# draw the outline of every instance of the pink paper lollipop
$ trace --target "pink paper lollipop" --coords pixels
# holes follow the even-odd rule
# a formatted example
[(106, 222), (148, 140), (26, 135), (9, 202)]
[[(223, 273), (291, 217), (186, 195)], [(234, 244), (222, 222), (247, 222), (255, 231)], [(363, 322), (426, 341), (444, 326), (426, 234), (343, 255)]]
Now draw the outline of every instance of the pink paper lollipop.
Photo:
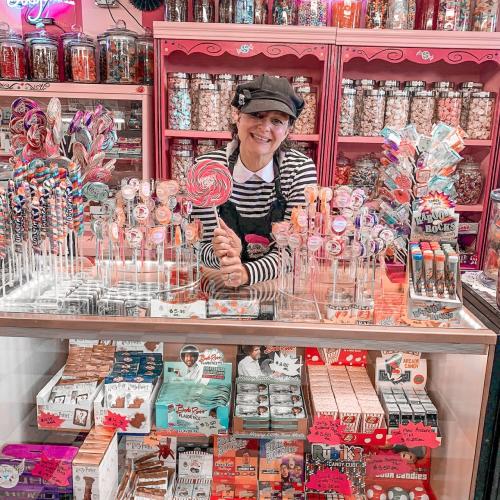
[(218, 162), (210, 160), (203, 160), (188, 170), (186, 185), (189, 200), (196, 206), (205, 208), (219, 206), (225, 203), (229, 199), (232, 189), (232, 177), (228, 168), (224, 165)]

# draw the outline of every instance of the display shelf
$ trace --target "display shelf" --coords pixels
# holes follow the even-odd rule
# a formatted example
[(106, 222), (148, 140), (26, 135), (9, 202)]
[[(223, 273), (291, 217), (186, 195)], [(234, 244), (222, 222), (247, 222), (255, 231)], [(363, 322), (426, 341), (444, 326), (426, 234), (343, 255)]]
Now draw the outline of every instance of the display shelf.
[[(180, 138), (205, 139), (226, 140), (231, 139), (231, 133), (223, 131), (214, 131), (182, 130), (177, 130), (167, 129), (164, 131), (165, 137)], [(294, 141), (315, 142), (319, 141), (319, 134), (290, 134), (289, 138)]]
[(458, 212), (482, 212), (483, 210), (483, 205), (481, 204), (476, 204), (472, 205), (457, 205), (454, 209)]
[[(338, 136), (337, 142), (343, 144), (382, 144), (384, 139), (380, 136)], [(466, 147), (490, 147), (492, 144), (492, 140), (469, 140), (465, 139), (464, 143)]]

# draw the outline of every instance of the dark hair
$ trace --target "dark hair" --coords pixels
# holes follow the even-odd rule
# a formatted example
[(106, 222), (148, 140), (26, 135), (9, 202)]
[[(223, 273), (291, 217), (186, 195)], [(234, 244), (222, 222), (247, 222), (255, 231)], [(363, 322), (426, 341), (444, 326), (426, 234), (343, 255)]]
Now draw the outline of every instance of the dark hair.
[(243, 347), (242, 345), (242, 350), (246, 355), (250, 355), (253, 352), (254, 348), (258, 347), (260, 350), (260, 346), (258, 345), (244, 345)]

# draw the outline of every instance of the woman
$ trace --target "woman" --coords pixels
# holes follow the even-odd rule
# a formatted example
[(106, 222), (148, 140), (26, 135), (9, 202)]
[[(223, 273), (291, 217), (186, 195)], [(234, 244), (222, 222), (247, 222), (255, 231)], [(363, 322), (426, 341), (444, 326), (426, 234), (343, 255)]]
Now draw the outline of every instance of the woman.
[(219, 229), (212, 209), (194, 208), (193, 215), (202, 221), (204, 229), (204, 239), (201, 246), (201, 260), (208, 267), (219, 268), (225, 284), (234, 287), (272, 279), (277, 276), (279, 267), (278, 252), (271, 238), (272, 223), (289, 219), (294, 206), (305, 204), (304, 186), (317, 183), (316, 169), (313, 161), (301, 153), (286, 146), (286, 140), (304, 105), (303, 101), (294, 91), (287, 79), (262, 75), (254, 80), (238, 86), (232, 104), (238, 111), (233, 141), (226, 148), (201, 155), (198, 160), (212, 159), (227, 165), (233, 177), (233, 189), (230, 199), (219, 208), (220, 224)]

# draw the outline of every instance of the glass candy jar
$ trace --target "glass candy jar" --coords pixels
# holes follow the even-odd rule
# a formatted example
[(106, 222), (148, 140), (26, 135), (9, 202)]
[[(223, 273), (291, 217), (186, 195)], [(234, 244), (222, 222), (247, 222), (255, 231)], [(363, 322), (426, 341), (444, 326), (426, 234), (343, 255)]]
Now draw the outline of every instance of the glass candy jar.
[(107, 58), (106, 54), (107, 48), (106, 37), (103, 35), (99, 35), (97, 38), (97, 45), (99, 57), (99, 82), (105, 82), (107, 77)]
[(355, 118), (356, 108), (355, 104), (356, 90), (351, 87), (344, 87), (342, 90), (342, 95), (339, 129), (339, 136), (351, 136), (355, 135)]
[(327, 0), (297, 0), (297, 24), (305, 26), (326, 26), (327, 22), (328, 4)]
[(216, 149), (216, 141), (212, 139), (199, 139), (196, 144), (195, 152), (195, 156), (197, 157), (203, 154), (209, 153), (210, 152)]
[(316, 126), (317, 106), (317, 96), (316, 89), (308, 84), (306, 84), (295, 87), (295, 91), (304, 101), (304, 107), (301, 113), (295, 122), (294, 127), (294, 133), (299, 134), (314, 134)]
[(193, 13), (194, 21), (196, 22), (211, 23), (215, 21), (215, 7), (214, 0), (194, 0), (193, 5), (194, 12)]
[(219, 23), (233, 23), (234, 15), (234, 7), (233, 0), (219, 0)]
[(2, 23), (0, 30), (0, 78), (6, 80), (24, 80), (25, 76), (25, 51), (23, 39), (20, 35), (11, 30), (8, 24)]
[(496, 31), (497, 23), (498, 19), (497, 19), (499, 7), (499, 0), (475, 0), (472, 18), (472, 31), (479, 31), (492, 32)]
[(267, 24), (268, 12), (268, 7), (267, 0), (254, 0), (255, 4), (254, 15), (254, 24)]
[(435, 97), (433, 91), (421, 90), (415, 92), (411, 100), (410, 109), (410, 123), (414, 124), (418, 133), (429, 136), (431, 134), (433, 122), (435, 106)]
[(475, 139), (486, 140), (490, 138), (492, 121), (495, 104), (495, 93), (482, 91), (480, 92), (476, 92), (471, 95), (466, 128), (465, 130), (469, 139)]
[(479, 164), (472, 160), (466, 160), (460, 164), (457, 170), (458, 178), (455, 184), (457, 194), (456, 203), (459, 205), (473, 205), (478, 203), (482, 193), (483, 179)]
[(349, 179), (349, 184), (353, 187), (363, 188), (370, 199), (375, 195), (379, 175), (377, 162), (371, 158), (367, 157), (359, 157), (354, 163), (350, 170)]
[(460, 125), (464, 131), (467, 127), (468, 116), (472, 94), (479, 91), (483, 89), (483, 84), (479, 82), (467, 81), (469, 82), (462, 82), (459, 87), (459, 90), (461, 94), (462, 101), (460, 121)]
[(126, 24), (123, 20), (119, 20), (115, 27), (111, 28), (104, 33), (106, 41), (106, 83), (125, 84), (133, 84), (137, 83), (137, 42), (138, 34), (126, 28)]
[(199, 89), (199, 93), (196, 112), (197, 112), (196, 122), (199, 130), (204, 131), (216, 131), (220, 130), (220, 121), (219, 117), (220, 101), (220, 92), (217, 85), (212, 83), (201, 83)]
[(408, 29), (408, 0), (389, 0), (388, 5), (387, 29)]
[(438, 121), (441, 121), (453, 127), (459, 126), (460, 122), (461, 102), (461, 92), (449, 90), (450, 91), (443, 91), (439, 92), (439, 96), (437, 102), (437, 108), (436, 113)]
[(171, 149), (170, 154), (170, 169), (173, 180), (177, 180), (181, 188), (184, 189), (186, 182), (186, 176), (188, 171), (192, 166), (194, 162), (194, 154), (191, 145), (191, 149)]
[(341, 152), (337, 157), (334, 175), (335, 173), (334, 181), (334, 185), (345, 185), (349, 184), (350, 170), (352, 166), (350, 159)]
[(362, 113), (364, 97), (364, 90), (374, 89), (375, 85), (375, 80), (367, 79), (363, 79), (357, 80), (355, 82), (356, 98), (355, 96), (356, 103), (355, 118), (355, 135), (361, 135), (359, 131), (360, 122)]
[(165, 4), (165, 8), (164, 17), (165, 21), (176, 22), (187, 22), (187, 5), (189, 3), (185, 0), (166, 0)]
[(369, 29), (381, 29), (386, 28), (387, 17), (388, 7), (388, 0), (369, 0), (367, 3), (365, 21), (365, 27)]
[(273, 24), (278, 25), (291, 25), (295, 24), (295, 0), (275, 0), (273, 3), (273, 11), (272, 15), (273, 19)]
[(437, 20), (437, 30), (452, 31), (469, 31), (471, 11), (471, 0), (440, 0), (439, 2)]
[(235, 13), (234, 18), (234, 22), (238, 24), (254, 24), (254, 10), (255, 6), (254, 4), (254, 0), (235, 0), (235, 5), (234, 9)]
[(89, 83), (95, 83), (97, 79), (96, 56), (96, 47), (93, 41), (88, 37), (84, 35), (81, 37), (75, 38), (68, 43), (67, 50), (69, 52), (70, 66), (70, 77), (72, 82)]
[(340, 28), (360, 28), (362, 4), (361, 0), (334, 0), (332, 4), (332, 26)]
[(210, 74), (206, 73), (193, 73), (191, 77), (189, 85), (190, 87), (190, 91), (192, 111), (192, 130), (199, 130), (198, 117), (199, 113), (198, 112), (199, 103), (200, 85), (206, 83), (212, 83), (212, 79)]
[(384, 125), (385, 105), (385, 91), (382, 89), (369, 89), (363, 91), (363, 103), (361, 117), (359, 124), (359, 135), (364, 136), (377, 136)]
[(39, 30), (28, 34), (26, 38), (29, 67), (29, 72), (31, 79), (38, 81), (49, 81), (54, 82), (59, 81), (59, 59), (58, 40), (56, 36), (49, 35), (43, 27)]
[(491, 192), (491, 206), (488, 224), (488, 230), (486, 243), (486, 247), (484, 270), (486, 277), (496, 282), (500, 263), (500, 189), (497, 189)]
[(145, 33), (147, 34), (138, 37), (137, 42), (137, 52), (138, 58), (137, 77), (138, 83), (146, 85), (152, 85), (154, 78), (154, 50), (153, 39), (150, 33)]
[(384, 126), (398, 130), (404, 128), (408, 122), (409, 111), (410, 103), (408, 90), (389, 90), (387, 93)]
[(220, 130), (227, 131), (232, 123), (232, 111), (231, 103), (235, 90), (235, 80), (233, 74), (221, 74), (216, 76), (216, 81), (220, 92), (219, 109), (218, 113), (220, 121)]
[(177, 82), (170, 85), (168, 91), (169, 96), (168, 101), (168, 125), (169, 129), (180, 130), (191, 130), (191, 99), (188, 82)]

